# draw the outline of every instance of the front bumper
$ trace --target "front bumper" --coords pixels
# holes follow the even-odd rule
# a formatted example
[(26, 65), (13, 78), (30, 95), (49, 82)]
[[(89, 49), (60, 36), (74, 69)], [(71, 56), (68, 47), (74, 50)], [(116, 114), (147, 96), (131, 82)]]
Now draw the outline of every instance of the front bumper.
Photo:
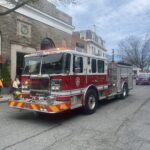
[(8, 102), (8, 106), (11, 108), (15, 108), (25, 110), (40, 112), (47, 113), (58, 113), (63, 111), (70, 110), (71, 108), (71, 106), (69, 102), (58, 102), (56, 101), (55, 103), (51, 104), (49, 104), (45, 102), (46, 103), (42, 102), (43, 103), (37, 102), (28, 101), (22, 100), (11, 100)]

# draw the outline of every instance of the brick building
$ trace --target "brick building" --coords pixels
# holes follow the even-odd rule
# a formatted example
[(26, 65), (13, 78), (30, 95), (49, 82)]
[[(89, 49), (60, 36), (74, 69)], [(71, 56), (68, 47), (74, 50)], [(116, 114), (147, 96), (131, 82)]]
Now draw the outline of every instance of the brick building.
[[(20, 75), (22, 70), (23, 64), (23, 56), (26, 54), (34, 52), (42, 48), (43, 49), (49, 47), (71, 47), (71, 42), (72, 32), (74, 28), (72, 25), (72, 17), (64, 13), (56, 8), (56, 6), (50, 3), (46, 0), (41, 0), (36, 3), (28, 5), (25, 5), (25, 6), (18, 9), (16, 11), (4, 16), (0, 16), (0, 56), (2, 56), (7, 62), (9, 66), (10, 70), (11, 78), (14, 79), (16, 75)], [(9, 9), (13, 6), (6, 4), (0, 3), (0, 11), (6, 11), (4, 10)]]
[(104, 44), (105, 44), (104, 40), (93, 31), (89, 30), (84, 30), (80, 31), (77, 31), (72, 34), (74, 35), (75, 33), (74, 43), (80, 43), (82, 46), (82, 48), (84, 44), (85, 46), (83, 47), (87, 50), (84, 51), (90, 55), (94, 55), (99, 56), (105, 58), (106, 56), (106, 52), (107, 50), (105, 48)]
[(86, 41), (80, 38), (80, 33), (78, 32), (73, 32), (72, 37), (72, 41), (71, 48), (74, 50), (81, 52), (87, 53), (87, 46)]

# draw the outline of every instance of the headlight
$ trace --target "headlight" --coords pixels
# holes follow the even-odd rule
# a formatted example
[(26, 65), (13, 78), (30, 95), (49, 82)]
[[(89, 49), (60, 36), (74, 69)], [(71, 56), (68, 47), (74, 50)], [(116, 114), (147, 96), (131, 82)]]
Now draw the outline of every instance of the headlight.
[(24, 90), (29, 90), (30, 86), (30, 82), (27, 80), (23, 82), (21, 88)]
[(61, 91), (62, 87), (62, 80), (60, 79), (52, 79), (51, 82), (51, 90), (54, 91)]

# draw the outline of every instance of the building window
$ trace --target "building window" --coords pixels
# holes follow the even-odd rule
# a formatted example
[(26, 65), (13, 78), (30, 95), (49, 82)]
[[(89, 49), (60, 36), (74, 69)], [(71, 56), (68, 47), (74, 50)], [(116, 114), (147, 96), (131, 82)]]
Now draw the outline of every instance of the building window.
[(101, 57), (102, 55), (102, 53), (100, 49), (99, 53)]
[(80, 39), (85, 39), (85, 32), (81, 32), (80, 35)]
[(41, 43), (41, 50), (47, 50), (45, 49), (55, 48), (55, 45), (53, 41), (49, 38), (44, 38)]
[(86, 39), (92, 39), (92, 32), (89, 30), (87, 30), (86, 33)]
[(103, 57), (105, 57), (105, 53), (103, 53)]
[(95, 55), (96, 53), (96, 49), (93, 45), (92, 47), (92, 55)]
[(77, 42), (76, 41), (76, 45), (75, 50), (81, 52), (85, 52), (84, 48), (84, 44)]
[(98, 56), (99, 56), (103, 55), (101, 54), (101, 50), (98, 50)]

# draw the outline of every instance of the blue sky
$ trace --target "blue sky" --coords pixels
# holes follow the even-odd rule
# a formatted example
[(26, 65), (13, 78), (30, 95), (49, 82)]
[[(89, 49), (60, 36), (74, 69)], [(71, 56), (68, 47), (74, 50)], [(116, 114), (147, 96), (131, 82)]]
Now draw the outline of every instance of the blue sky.
[(78, 0), (78, 4), (76, 6), (72, 5), (67, 6), (63, 7), (62, 5), (57, 6), (58, 8), (72, 16), (73, 20), (73, 25), (75, 26), (75, 30), (89, 29), (93, 30), (94, 28), (93, 26), (95, 23), (96, 27), (96, 31), (98, 35), (102, 37), (105, 41), (106, 42), (105, 46), (109, 53), (113, 49), (117, 49), (118, 42), (123, 39), (129, 36), (130, 35), (140, 36), (144, 36), (145, 34), (150, 33), (150, 0)]

